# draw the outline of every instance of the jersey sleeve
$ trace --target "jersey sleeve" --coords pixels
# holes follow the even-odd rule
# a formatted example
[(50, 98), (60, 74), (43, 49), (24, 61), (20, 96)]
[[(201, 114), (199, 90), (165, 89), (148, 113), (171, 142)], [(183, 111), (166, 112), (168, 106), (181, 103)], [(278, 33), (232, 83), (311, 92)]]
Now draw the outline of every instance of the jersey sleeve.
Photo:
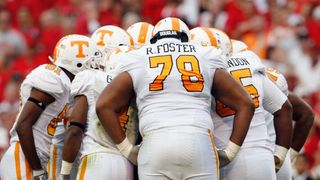
[(208, 60), (209, 68), (212, 69), (219, 69), (221, 68), (226, 69), (227, 67), (227, 59), (224, 58), (224, 56), (222, 56), (222, 52), (220, 50), (213, 48), (211, 48), (207, 54), (206, 52), (205, 58), (209, 59)]
[(92, 77), (93, 79), (93, 74), (90, 72), (93, 70), (84, 70), (76, 75), (72, 83), (71, 88), (71, 95), (73, 98), (80, 95), (86, 95), (84, 96), (90, 97), (91, 94), (93, 90), (92, 84), (93, 82)]
[(118, 75), (123, 72), (127, 72), (129, 73), (131, 77), (133, 77), (138, 73), (136, 73), (140, 68), (142, 66), (142, 62), (141, 57), (136, 56), (138, 55), (133, 55), (129, 53), (125, 53), (127, 54), (122, 54), (118, 59), (117, 65), (113, 71), (112, 70), (111, 74), (114, 78)]
[(63, 93), (64, 93), (64, 89), (60, 75), (51, 70), (46, 69), (44, 64), (40, 66), (29, 74), (26, 78), (25, 83), (29, 84), (30, 86), (46, 93), (50, 95), (56, 99)]
[(274, 69), (270, 68), (267, 68), (266, 71), (266, 73), (269, 79), (273, 81), (284, 94), (288, 96), (289, 93), (288, 86), (287, 82), (283, 74), (282, 74), (278, 71)]
[(282, 93), (278, 87), (269, 79), (265, 76), (262, 76), (261, 74), (261, 76), (263, 80), (263, 89), (264, 95), (263, 102), (263, 106), (265, 109), (266, 110), (272, 114), (274, 113), (280, 109), (287, 99), (286, 95)]

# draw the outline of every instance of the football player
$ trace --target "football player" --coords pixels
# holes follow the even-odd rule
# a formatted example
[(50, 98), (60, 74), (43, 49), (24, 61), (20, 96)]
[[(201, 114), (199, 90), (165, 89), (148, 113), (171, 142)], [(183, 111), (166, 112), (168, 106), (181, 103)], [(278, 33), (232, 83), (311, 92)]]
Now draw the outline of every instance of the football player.
[(150, 39), (152, 38), (152, 34), (154, 27), (154, 26), (148, 23), (144, 22), (139, 22), (130, 26), (127, 30), (127, 31), (131, 36), (133, 39), (135, 46), (138, 47), (150, 44)]
[[(292, 105), (293, 109), (293, 121), (295, 121), (295, 124), (293, 128), (293, 133), (292, 142), (290, 150), (290, 153), (288, 153), (284, 162), (280, 169), (276, 175), (278, 180), (288, 180), (292, 178), (291, 169), (291, 164), (303, 146), (305, 142), (311, 127), (313, 123), (314, 117), (312, 110), (309, 105), (305, 102), (301, 98), (290, 92), (289, 92), (287, 83), (285, 77), (278, 71), (272, 68), (266, 68), (266, 74), (269, 78), (269, 79), (273, 81), (283, 93), (288, 96), (288, 99)], [(265, 111), (265, 116), (269, 135), (271, 142), (272, 149), (276, 148), (275, 147), (276, 134), (274, 129), (273, 116), (269, 112)], [(233, 54), (243, 52), (248, 50), (248, 46), (241, 41), (236, 40), (232, 40)]]
[(20, 91), (21, 101), (21, 108), (16, 121), (11, 131), (10, 147), (4, 155), (1, 162), (0, 168), (1, 179), (47, 179), (47, 164), (50, 154), (49, 150), (52, 139), (55, 133), (57, 123), (64, 118), (67, 111), (66, 105), (69, 99), (71, 82), (76, 74), (87, 67), (97, 59), (98, 51), (94, 43), (90, 38), (80, 35), (69, 35), (61, 39), (56, 45), (53, 56), (53, 64), (45, 64), (38, 67), (31, 72), (22, 83)]
[[(120, 44), (127, 45), (132, 45), (133, 41), (128, 33), (122, 29), (116, 26), (109, 25), (101, 27), (95, 31), (91, 37), (99, 51), (103, 53), (101, 54), (104, 56)], [(54, 135), (51, 148), (50, 160), (48, 166), (48, 170), (50, 170), (49, 175), (50, 179), (56, 179), (60, 175), (62, 159), (62, 155), (64, 143), (65, 132), (65, 128), (66, 122), (60, 122), (57, 126), (55, 135)], [(74, 161), (72, 170), (70, 174), (71, 179), (75, 178), (76, 174), (77, 174), (78, 160)], [(74, 101), (73, 97), (70, 101)]]
[(188, 43), (190, 36), (189, 30), (185, 23), (178, 19), (169, 17), (158, 22), (153, 31), (154, 36), (151, 40), (151, 45), (144, 46), (137, 50), (133, 50), (125, 54), (119, 61), (125, 61), (117, 70), (121, 72), (104, 90), (98, 99), (96, 106), (98, 116), (103, 126), (112, 139), (123, 156), (134, 162), (136, 157), (136, 150), (122, 130), (116, 115), (134, 98), (137, 104), (139, 117), (139, 128), (143, 139), (138, 158), (138, 169), (139, 179), (219, 179), (219, 164), (218, 157), (212, 137), (213, 125), (210, 113), (211, 98), (212, 94), (236, 110), (236, 122), (228, 145), (221, 155), (222, 160), (230, 157), (230, 161), (237, 154), (246, 135), (254, 110), (254, 106), (247, 92), (225, 70), (226, 65), (222, 59), (221, 51), (215, 48), (198, 46)]
[[(294, 162), (294, 160), (303, 146), (308, 136), (310, 130), (312, 126), (314, 119), (314, 115), (310, 106), (302, 99), (293, 93), (289, 92), (286, 80), (282, 74), (278, 71), (271, 68), (267, 68), (266, 72), (268, 76), (280, 89), (284, 94), (286, 94), (293, 107), (293, 119), (292, 119), (295, 123), (293, 129), (293, 133), (292, 142), (290, 150), (282, 166), (276, 175), (277, 175), (277, 180), (292, 180), (291, 166), (291, 162)], [(267, 124), (268, 130), (273, 150), (275, 147), (276, 137), (276, 133), (274, 127), (274, 123), (272, 114), (265, 112), (265, 114)]]
[[(270, 147), (264, 115), (264, 109), (275, 115), (275, 121), (278, 135), (277, 146), (275, 156), (283, 161), (290, 143), (291, 132), (290, 119), (292, 115), (291, 112), (292, 107), (286, 97), (264, 74), (264, 67), (257, 56), (249, 51), (242, 54), (238, 53), (228, 58), (227, 64), (229, 73), (249, 92), (251, 96), (256, 108), (247, 136), (237, 157), (231, 163), (220, 169), (221, 179), (264, 179), (268, 180), (275, 179), (275, 168), (273, 154)], [(214, 98), (212, 115), (215, 127), (214, 130), (214, 138), (218, 148), (225, 148), (232, 131), (232, 127), (236, 121), (234, 118), (234, 110), (220, 102), (219, 98)], [(227, 35), (215, 29), (203, 28), (198, 27), (190, 31), (193, 36), (193, 42), (199, 44), (206, 44), (220, 48), (218, 43), (211, 43), (216, 41), (221, 43), (226, 42), (231, 43), (230, 39), (222, 42), (221, 37), (225, 36), (227, 40)], [(232, 52), (232, 46), (228, 46), (230, 47), (225, 54)], [(222, 52), (225, 50), (221, 48)], [(282, 165), (280, 163), (276, 165)]]
[[(72, 164), (76, 158), (82, 143), (81, 154), (81, 163), (78, 172), (77, 179), (102, 179), (119, 179), (128, 180), (133, 179), (133, 168), (131, 163), (124, 157), (120, 153), (111, 139), (105, 131), (100, 122), (97, 116), (95, 109), (96, 100), (101, 92), (112, 80), (116, 74), (113, 74), (108, 71), (89, 69), (77, 74), (72, 82), (71, 91), (71, 95), (75, 100), (74, 110), (72, 112), (70, 126), (66, 134), (65, 143), (63, 150), (63, 157), (61, 173), (61, 179), (70, 179), (69, 175), (72, 167)], [(125, 132), (130, 141), (134, 144), (137, 137), (137, 133), (136, 110), (129, 104), (119, 112), (118, 119), (123, 131)], [(131, 41), (129, 36), (127, 36), (128, 39), (123, 40), (123, 35), (127, 32), (117, 27), (117, 32), (113, 33), (111, 38), (110, 38), (104, 43), (114, 47), (117, 45), (124, 45)], [(109, 56), (105, 56), (104, 58), (115, 58), (116, 54), (124, 53), (120, 47)], [(99, 29), (111, 31), (110, 27), (105, 26)], [(105, 70), (107, 69), (103, 67), (107, 62), (103, 62), (100, 67)], [(95, 39), (96, 34), (93, 34), (93, 39)], [(110, 49), (110, 47), (105, 47), (105, 49)]]

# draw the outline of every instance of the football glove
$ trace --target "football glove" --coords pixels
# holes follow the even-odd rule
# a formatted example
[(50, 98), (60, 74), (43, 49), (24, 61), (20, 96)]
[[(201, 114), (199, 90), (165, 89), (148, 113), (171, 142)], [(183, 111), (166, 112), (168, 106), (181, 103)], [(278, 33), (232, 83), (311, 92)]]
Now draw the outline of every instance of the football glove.
[(47, 180), (48, 178), (47, 172), (46, 172), (43, 170), (33, 170), (33, 179), (36, 180)]
[(116, 145), (116, 146), (119, 150), (122, 155), (126, 157), (129, 161), (135, 165), (137, 165), (137, 159), (138, 153), (140, 146), (131, 144), (127, 137), (121, 142), (122, 143)]
[(221, 168), (225, 166), (231, 162), (235, 157), (238, 152), (239, 152), (240, 148), (240, 146), (236, 144), (231, 141), (229, 141), (227, 145), (226, 149), (222, 150), (218, 150), (219, 162), (219, 167)]
[(275, 165), (275, 169), (277, 173), (280, 169), (285, 159), (288, 149), (284, 147), (277, 145), (276, 144), (274, 155)]
[(295, 150), (292, 148), (290, 148), (290, 156), (291, 162), (293, 165), (295, 161), (297, 156), (299, 155), (299, 152)]

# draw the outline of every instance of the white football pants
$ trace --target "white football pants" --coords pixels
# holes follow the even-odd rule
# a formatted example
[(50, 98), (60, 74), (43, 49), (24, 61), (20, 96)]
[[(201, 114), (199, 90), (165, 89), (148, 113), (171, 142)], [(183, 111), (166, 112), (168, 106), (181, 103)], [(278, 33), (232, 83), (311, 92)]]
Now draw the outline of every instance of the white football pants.
[(178, 180), (191, 179), (215, 180), (219, 179), (219, 165), (217, 153), (215, 148), (210, 130), (205, 130), (189, 131), (191, 132), (186, 131), (182, 132), (176, 129), (177, 130), (164, 130), (161, 132), (154, 132), (144, 136), (138, 157), (138, 172), (140, 180), (158, 180), (173, 179)]
[(81, 158), (80, 166), (79, 166), (76, 180), (132, 180), (133, 178), (133, 165), (123, 156), (119, 154), (105, 153), (92, 153), (94, 154), (85, 155), (85, 156)]
[(250, 180), (275, 180), (276, 178), (275, 170), (274, 159), (273, 155), (271, 151), (263, 148), (241, 148), (239, 152), (236, 156), (234, 160), (232, 160), (230, 164), (220, 169), (220, 174), (221, 180), (237, 180), (235, 179), (243, 180), (241, 179)]

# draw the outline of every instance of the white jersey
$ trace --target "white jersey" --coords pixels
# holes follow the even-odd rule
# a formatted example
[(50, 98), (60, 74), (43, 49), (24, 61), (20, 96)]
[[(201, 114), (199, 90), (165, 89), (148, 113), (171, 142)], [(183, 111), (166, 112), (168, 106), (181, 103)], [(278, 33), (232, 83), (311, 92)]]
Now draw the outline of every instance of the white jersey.
[[(244, 88), (248, 91), (251, 96), (256, 108), (253, 118), (250, 124), (250, 127), (242, 147), (261, 147), (271, 150), (264, 114), (265, 109), (266, 110), (271, 113), (273, 113), (280, 109), (287, 98), (282, 93), (264, 74), (264, 67), (258, 57), (252, 51), (245, 51), (232, 56), (228, 61), (228, 67), (227, 69), (234, 78), (243, 85)], [(224, 149), (228, 142), (232, 132), (234, 116), (235, 112), (218, 101), (214, 100), (212, 109), (213, 109), (212, 115), (215, 126), (214, 134), (216, 146), (221, 149)]]
[(177, 128), (208, 129), (213, 130), (213, 124), (210, 116), (211, 96), (212, 83), (216, 68), (227, 68), (224, 62), (221, 58), (221, 51), (215, 48), (198, 46), (187, 43), (181, 43), (178, 39), (168, 38), (163, 39), (152, 45), (144, 46), (137, 50), (132, 50), (128, 52), (118, 60), (125, 63), (119, 66), (119, 71), (125, 71), (129, 73), (133, 82), (134, 90), (136, 94), (136, 100), (139, 116), (139, 130), (143, 137), (145, 134), (159, 130)]
[[(71, 92), (71, 96), (74, 97), (80, 95), (86, 96), (88, 104), (87, 122), (84, 139), (83, 140), (81, 153), (83, 157), (84, 156), (89, 154), (101, 152), (114, 153), (118, 154), (120, 153), (117, 149), (114, 143), (105, 130), (101, 124), (96, 113), (96, 102), (100, 94), (107, 85), (111, 82), (113, 77), (109, 74), (99, 70), (88, 69), (81, 72), (76, 75), (72, 83)], [(124, 109), (124, 111), (119, 115), (119, 119), (120, 123), (125, 131), (127, 136), (132, 143), (135, 143), (137, 137), (137, 133), (136, 111), (130, 105), (129, 108)]]
[[(287, 82), (284, 76), (278, 71), (272, 68), (266, 68), (266, 73), (269, 79), (273, 81), (282, 92), (283, 92), (287, 97), (289, 93), (288, 86)], [(274, 148), (276, 139), (276, 135), (274, 127), (274, 118), (272, 114), (266, 111), (265, 112), (265, 117), (267, 125), (268, 133), (273, 150)]]
[[(52, 140), (54, 134), (55, 134), (57, 123), (61, 122), (67, 112), (67, 104), (70, 96), (70, 92), (71, 82), (68, 76), (58, 67), (54, 65), (50, 64), (45, 64), (38, 67), (31, 72), (22, 83), (20, 91), (22, 109), (30, 95), (32, 87), (44, 92), (52, 96), (55, 100), (54, 102), (47, 106), (40, 116), (37, 121), (33, 126), (33, 132), (35, 144), (38, 155), (42, 161), (47, 161), (49, 157), (50, 151), (50, 147)], [(20, 141), (16, 131), (16, 122), (10, 132), (11, 138), (10, 143)], [(17, 119), (20, 118), (18, 114)]]

